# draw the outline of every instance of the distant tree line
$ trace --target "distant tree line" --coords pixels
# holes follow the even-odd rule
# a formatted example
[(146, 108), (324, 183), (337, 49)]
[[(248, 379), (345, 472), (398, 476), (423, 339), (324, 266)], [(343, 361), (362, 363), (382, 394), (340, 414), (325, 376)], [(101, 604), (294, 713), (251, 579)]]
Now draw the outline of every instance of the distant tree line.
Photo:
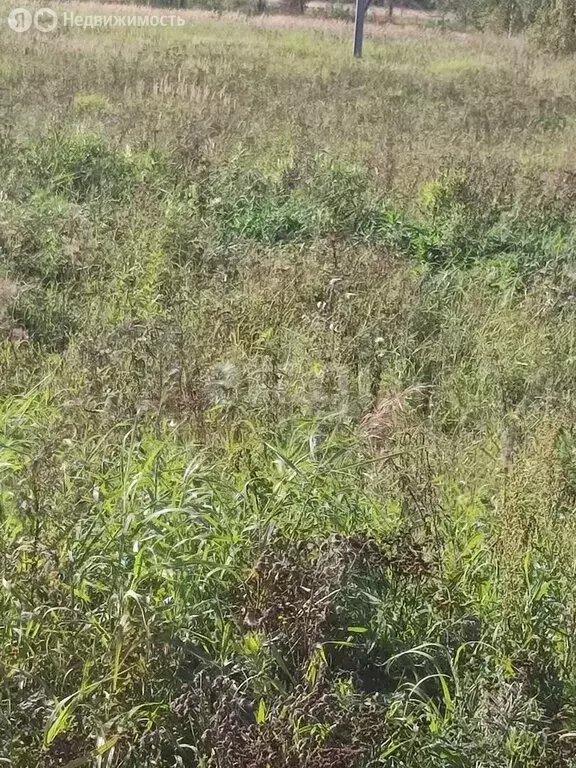
[(576, 50), (576, 0), (438, 0), (436, 7), (440, 10), (453, 15), (457, 21), (466, 26), (471, 26), (481, 29), (491, 29), (512, 34), (523, 31), (529, 31), (541, 46), (555, 52), (572, 52)]

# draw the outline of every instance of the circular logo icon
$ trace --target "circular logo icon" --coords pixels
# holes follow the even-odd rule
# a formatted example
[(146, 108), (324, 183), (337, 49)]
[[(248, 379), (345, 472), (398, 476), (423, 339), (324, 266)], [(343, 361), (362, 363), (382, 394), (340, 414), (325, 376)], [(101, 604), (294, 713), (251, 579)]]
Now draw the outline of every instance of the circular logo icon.
[(57, 27), (58, 19), (56, 12), (49, 8), (42, 8), (35, 12), (34, 17), (34, 24), (37, 30), (41, 32), (48, 32), (52, 31)]
[(16, 32), (24, 32), (29, 30), (32, 25), (32, 14), (27, 8), (17, 8), (11, 10), (8, 16), (7, 22), (9, 27)]

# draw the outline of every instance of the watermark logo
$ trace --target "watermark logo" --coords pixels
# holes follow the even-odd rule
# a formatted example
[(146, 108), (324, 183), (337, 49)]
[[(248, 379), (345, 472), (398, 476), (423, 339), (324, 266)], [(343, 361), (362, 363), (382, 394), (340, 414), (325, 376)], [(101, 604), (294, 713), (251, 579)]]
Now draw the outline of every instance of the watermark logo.
[(185, 25), (185, 19), (180, 16), (174, 15), (140, 14), (128, 16), (124, 15), (101, 15), (95, 14), (83, 15), (72, 12), (66, 12), (59, 15), (50, 8), (42, 8), (33, 12), (25, 8), (15, 8), (10, 11), (7, 20), (8, 27), (19, 34), (34, 29), (40, 32), (51, 32), (59, 26), (80, 28), (117, 27), (180, 27)]
[(56, 12), (49, 8), (42, 8), (34, 14), (34, 25), (38, 31), (45, 32), (53, 31), (58, 25), (58, 16)]
[(33, 15), (28, 9), (22, 8), (17, 8), (10, 11), (7, 21), (9, 28), (18, 33), (27, 31), (32, 27), (33, 21)]

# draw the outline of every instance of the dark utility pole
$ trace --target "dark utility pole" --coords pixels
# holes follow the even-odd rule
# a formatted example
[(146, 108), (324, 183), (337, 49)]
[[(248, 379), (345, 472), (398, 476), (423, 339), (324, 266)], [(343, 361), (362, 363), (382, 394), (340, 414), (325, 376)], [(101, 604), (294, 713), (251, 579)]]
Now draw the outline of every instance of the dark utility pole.
[(354, 45), (354, 56), (358, 58), (362, 56), (363, 35), (364, 29), (364, 20), (366, 11), (370, 3), (370, 0), (356, 0), (355, 13)]

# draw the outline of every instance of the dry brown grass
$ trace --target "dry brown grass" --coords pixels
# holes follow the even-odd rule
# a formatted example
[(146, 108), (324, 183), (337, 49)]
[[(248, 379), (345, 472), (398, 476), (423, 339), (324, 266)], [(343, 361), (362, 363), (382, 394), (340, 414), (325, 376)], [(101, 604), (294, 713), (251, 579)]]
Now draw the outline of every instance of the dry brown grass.
[(0, 314), (4, 311), (8, 304), (15, 299), (20, 291), (20, 286), (15, 281), (8, 278), (2, 277), (0, 280)]
[(378, 400), (376, 406), (364, 416), (361, 423), (362, 432), (374, 445), (379, 446), (388, 440), (395, 432), (406, 429), (410, 424), (412, 414), (418, 405), (423, 405), (430, 393), (430, 385), (418, 383), (396, 391), (391, 391)]

